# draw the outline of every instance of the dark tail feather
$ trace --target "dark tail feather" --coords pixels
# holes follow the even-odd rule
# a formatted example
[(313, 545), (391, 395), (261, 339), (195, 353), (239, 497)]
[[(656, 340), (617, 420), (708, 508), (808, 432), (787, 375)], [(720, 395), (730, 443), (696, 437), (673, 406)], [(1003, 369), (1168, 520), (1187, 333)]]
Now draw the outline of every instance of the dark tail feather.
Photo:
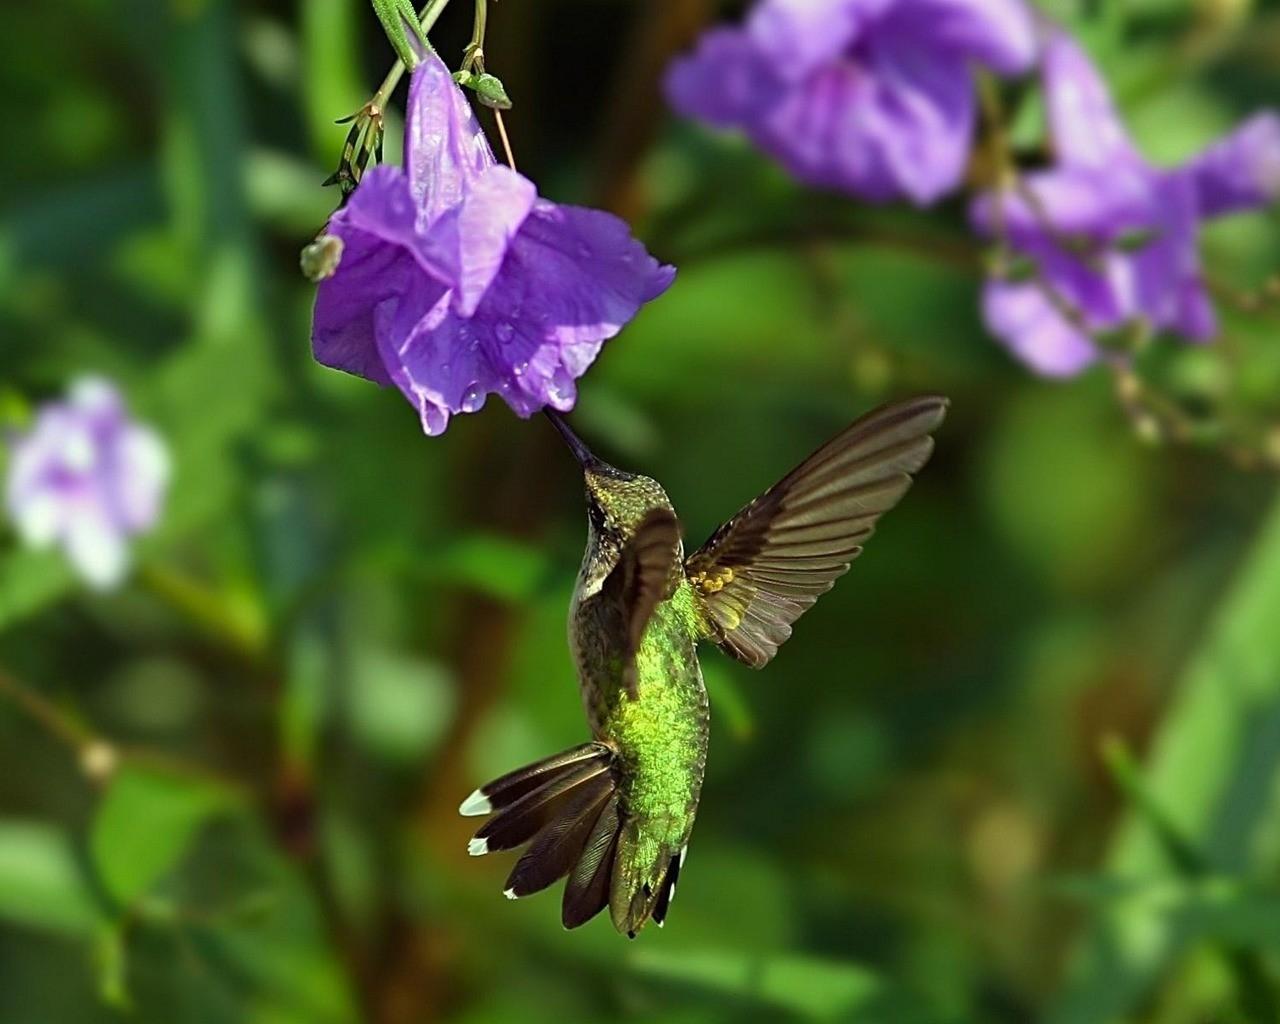
[(652, 913), (652, 919), (659, 927), (663, 926), (671, 903), (675, 897), (676, 885), (687, 849), (687, 846), (677, 855), (672, 857)]
[(465, 816), (485, 816), (504, 809), (523, 797), (585, 763), (597, 760), (609, 761), (612, 756), (611, 750), (601, 744), (592, 742), (571, 749), (513, 771), (477, 789), (460, 805), (459, 812)]
[(607, 775), (577, 787), (580, 793), (560, 816), (541, 831), (522, 856), (508, 878), (505, 893), (509, 898), (520, 898), (542, 890), (565, 876), (577, 862), (606, 802), (614, 792), (613, 782)]
[(590, 920), (607, 906), (620, 827), (619, 795), (615, 792), (607, 799), (565, 887), (562, 909), (562, 923), (566, 929), (576, 928)]
[(600, 788), (611, 789), (613, 785), (610, 761), (602, 759), (584, 761), (516, 800), (488, 820), (476, 833), (469, 846), (469, 852), (476, 856), (491, 852), (516, 848), (527, 842), (549, 825), (566, 817), (574, 817), (573, 811), (579, 799), (589, 792), (600, 793)]

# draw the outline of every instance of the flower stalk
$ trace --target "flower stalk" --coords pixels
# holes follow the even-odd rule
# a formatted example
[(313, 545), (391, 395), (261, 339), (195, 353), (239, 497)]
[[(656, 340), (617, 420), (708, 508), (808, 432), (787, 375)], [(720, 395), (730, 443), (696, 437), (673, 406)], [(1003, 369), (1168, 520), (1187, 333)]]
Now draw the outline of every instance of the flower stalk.
[[(417, 65), (419, 58), (405, 36), (403, 52), (389, 29), (387, 35), (400, 56), (389, 70), (372, 98), (356, 112), (338, 120), (337, 124), (351, 124), (340, 158), (338, 168), (322, 183), (326, 186), (338, 185), (344, 200), (353, 192), (371, 161), (376, 165), (383, 161), (384, 113), (392, 93), (401, 80), (406, 69)], [(413, 19), (416, 26), (415, 41), (420, 41), (425, 52), (431, 52), (428, 35), (450, 0), (430, 0)], [(373, 0), (375, 9), (386, 28), (382, 10), (391, 0)], [(403, 0), (405, 6), (410, 0)]]

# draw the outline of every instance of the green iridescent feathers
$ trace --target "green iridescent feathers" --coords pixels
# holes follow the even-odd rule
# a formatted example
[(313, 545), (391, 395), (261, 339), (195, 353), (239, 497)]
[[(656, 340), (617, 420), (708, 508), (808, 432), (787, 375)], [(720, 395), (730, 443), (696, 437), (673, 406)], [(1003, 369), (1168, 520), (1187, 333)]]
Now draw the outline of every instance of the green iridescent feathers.
[(686, 571), (703, 605), (712, 638), (729, 654), (753, 668), (764, 667), (791, 634), (792, 624), (850, 568), (880, 516), (897, 504), (933, 450), (932, 432), (942, 423), (949, 402), (931, 394), (884, 406), (860, 418), (717, 530), (706, 543), (687, 559)]

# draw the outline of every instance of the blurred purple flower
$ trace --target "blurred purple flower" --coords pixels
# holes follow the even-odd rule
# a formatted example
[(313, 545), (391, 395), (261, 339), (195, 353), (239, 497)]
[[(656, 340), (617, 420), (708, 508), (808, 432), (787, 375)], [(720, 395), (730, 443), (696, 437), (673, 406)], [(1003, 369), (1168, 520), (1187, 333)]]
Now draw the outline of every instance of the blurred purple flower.
[(155, 431), (131, 421), (118, 392), (109, 382), (95, 378), (84, 378), (73, 384), (65, 401), (48, 403), (39, 410), (32, 428), (12, 441), (8, 471), (6, 498), (8, 512), (22, 540), (31, 547), (61, 546), (82, 577), (96, 588), (110, 588), (121, 582), (128, 568), (128, 539), (153, 527), (159, 516), (170, 476), (167, 450)]
[(723, 128), (739, 128), (804, 183), (847, 192), (873, 202), (904, 196), (921, 206), (935, 201), (961, 183), (975, 129), (977, 103), (972, 67), (975, 62), (1007, 76), (1028, 71), (1034, 62), (1036, 49), (1033, 23), (1021, 0), (760, 0), (742, 28), (716, 28), (702, 36), (697, 52), (672, 64), (665, 83), (668, 97), (675, 110)]
[(564, 412), (576, 403), (576, 381), (594, 361), (604, 341), (618, 333), (644, 303), (660, 295), (674, 279), (674, 268), (658, 264), (630, 234), (626, 223), (608, 213), (541, 200), (532, 182), (496, 161), (464, 95), (438, 57), (429, 52), (413, 75), (407, 113), (404, 168), (380, 167), (367, 172), (348, 204), (331, 218), (327, 231), (342, 241), (337, 270), (319, 284), (314, 313), (313, 348), (319, 362), (401, 390), (418, 411), (427, 434), (444, 432), (451, 414), (479, 410), (489, 393), (498, 393), (519, 415), (527, 417), (547, 405)]
[(988, 235), (1002, 234), (1014, 250), (1035, 264), (1033, 280), (987, 282), (983, 302), (987, 326), (1021, 359), (1043, 375), (1072, 375), (1099, 359), (1099, 350), (1090, 336), (1137, 322), (1199, 342), (1213, 339), (1218, 324), (1200, 269), (1197, 240), (1199, 224), (1205, 219), (1265, 205), (1280, 197), (1280, 116), (1273, 112), (1256, 113), (1229, 135), (1186, 164), (1170, 169), (1153, 168), (1135, 149), (1118, 116), (1104, 81), (1082, 50), (1066, 34), (1056, 33), (1045, 46), (1043, 76), (1050, 132), (1057, 162), (1050, 170), (1023, 175), (1023, 191), (980, 196), (973, 209), (976, 225)]

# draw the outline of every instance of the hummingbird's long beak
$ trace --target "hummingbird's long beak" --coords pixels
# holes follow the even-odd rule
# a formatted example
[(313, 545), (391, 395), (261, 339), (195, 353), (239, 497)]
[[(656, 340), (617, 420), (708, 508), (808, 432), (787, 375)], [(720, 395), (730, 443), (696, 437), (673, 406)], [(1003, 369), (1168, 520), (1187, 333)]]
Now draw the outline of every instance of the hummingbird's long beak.
[(560, 414), (548, 408), (544, 409), (544, 413), (560, 434), (585, 471), (600, 465), (600, 461), (576, 434)]

